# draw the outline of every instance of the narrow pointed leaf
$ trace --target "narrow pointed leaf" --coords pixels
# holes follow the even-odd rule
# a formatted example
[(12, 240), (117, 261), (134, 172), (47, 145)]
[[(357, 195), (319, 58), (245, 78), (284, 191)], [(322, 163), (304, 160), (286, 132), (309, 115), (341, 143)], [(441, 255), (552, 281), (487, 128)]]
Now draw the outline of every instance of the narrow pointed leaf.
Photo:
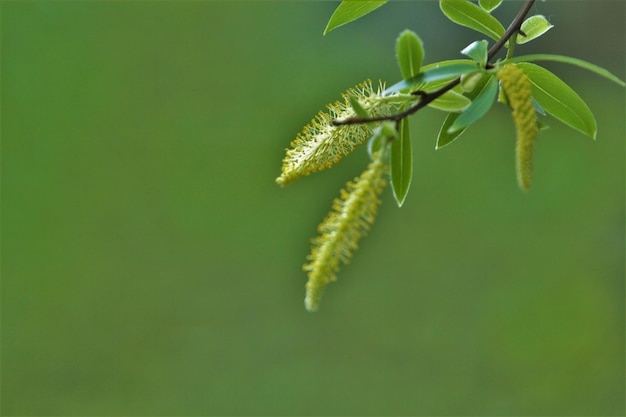
[(394, 197), (399, 207), (403, 205), (411, 182), (412, 174), (412, 155), (409, 122), (409, 118), (405, 118), (400, 121), (398, 137), (391, 143), (390, 158), (391, 179), (393, 192)]
[(415, 76), (419, 73), (424, 55), (424, 51), (421, 39), (412, 31), (407, 29), (401, 33), (396, 42), (396, 51), (398, 63), (404, 80), (406, 80)]
[(518, 35), (516, 39), (516, 44), (523, 44), (541, 36), (554, 26), (542, 15), (535, 15), (530, 17), (523, 22), (521, 26), (521, 30), (526, 34), (526, 36)]
[(517, 64), (526, 74), (530, 80), (533, 96), (539, 104), (547, 113), (573, 128), (582, 132), (595, 139), (597, 130), (596, 122), (592, 113), (586, 104), (574, 90), (554, 74), (544, 68), (534, 64), (528, 63)]
[(616, 83), (621, 86), (626, 86), (626, 82), (625, 82), (607, 70), (599, 66), (583, 60), (576, 58), (565, 56), (550, 54), (534, 54), (530, 55), (525, 55), (512, 58), (506, 61), (511, 63), (518, 62), (547, 61), (561, 62), (574, 65), (592, 72), (607, 79)]
[(472, 43), (460, 52), (478, 62), (481, 66), (485, 66), (487, 62), (488, 56), (487, 40), (480, 40)]
[(467, 108), (471, 104), (471, 100), (461, 94), (454, 91), (448, 91), (429, 104), (430, 107), (435, 108), (441, 110), (455, 112), (459, 112)]
[(385, 90), (385, 96), (395, 92), (405, 90), (419, 84), (446, 79), (450, 79), (465, 73), (476, 71), (479, 66), (475, 63), (457, 63), (455, 64), (446, 65), (425, 70), (413, 77), (407, 80), (403, 80), (397, 83)]
[(465, 128), (476, 121), (488, 112), (492, 105), (496, 97), (498, 89), (498, 84), (496, 78), (492, 77), (480, 92), (469, 107), (459, 115), (459, 116), (449, 128), (447, 132), (452, 133), (460, 129)]
[(371, 12), (385, 4), (387, 0), (376, 1), (360, 0), (343, 0), (341, 4), (337, 8), (332, 15), (324, 31), (324, 35), (325, 35), (332, 30), (338, 27), (353, 21)]
[(452, 21), (458, 24), (477, 31), (497, 40), (504, 34), (505, 30), (501, 23), (487, 12), (478, 6), (466, 0), (440, 0), (440, 7), (443, 13)]
[(490, 12), (499, 6), (502, 2), (502, 0), (479, 0), (479, 3), (480, 7), (484, 9), (485, 11)]
[[(439, 149), (451, 143), (459, 137), (467, 128), (463, 128), (450, 133), (448, 130), (460, 115), (462, 113), (449, 113), (444, 122), (438, 134), (436, 149)], [(483, 89), (487, 82), (493, 77), (485, 74), (481, 79), (477, 81), (473, 89), (464, 93), (464, 94), (468, 99), (473, 100)]]

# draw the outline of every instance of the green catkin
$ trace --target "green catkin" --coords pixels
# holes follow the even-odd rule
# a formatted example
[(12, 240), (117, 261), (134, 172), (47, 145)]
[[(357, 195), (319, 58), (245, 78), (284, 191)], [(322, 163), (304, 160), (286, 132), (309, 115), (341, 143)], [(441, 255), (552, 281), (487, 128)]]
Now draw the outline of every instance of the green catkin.
[(512, 107), (512, 114), (516, 127), (517, 138), (516, 149), (516, 168), (518, 184), (524, 191), (528, 191), (531, 186), (532, 172), (532, 161), (535, 141), (538, 134), (537, 118), (532, 101), (532, 94), (530, 81), (524, 71), (514, 64), (509, 64), (502, 67), (497, 74), (501, 86), (507, 97), (509, 105)]
[(371, 136), (372, 132), (366, 124), (360, 124), (333, 126), (332, 120), (342, 120), (357, 116), (350, 103), (350, 96), (358, 100), (360, 105), (374, 116), (389, 114), (391, 110), (390, 104), (381, 100), (384, 87), (381, 83), (375, 91), (372, 82), (369, 80), (345, 92), (342, 96), (343, 100), (327, 105), (327, 112), (320, 111), (316, 117), (307, 125), (303, 129), (292, 142), (284, 157), (281, 176), (276, 179), (277, 183), (282, 186), (286, 185), (302, 176), (331, 167)]
[(320, 235), (312, 240), (312, 252), (307, 258), (310, 262), (304, 265), (303, 269), (308, 272), (308, 280), (306, 287), (305, 307), (309, 311), (317, 311), (324, 287), (329, 283), (336, 280), (336, 276), (340, 263), (347, 264), (350, 260), (353, 251), (358, 248), (358, 240), (366, 234), (374, 221), (378, 206), (381, 202), (379, 196), (387, 183), (383, 176), (386, 170), (385, 165), (380, 158), (376, 158), (360, 176), (349, 182), (341, 192), (340, 198), (334, 200), (332, 210), (318, 228)]

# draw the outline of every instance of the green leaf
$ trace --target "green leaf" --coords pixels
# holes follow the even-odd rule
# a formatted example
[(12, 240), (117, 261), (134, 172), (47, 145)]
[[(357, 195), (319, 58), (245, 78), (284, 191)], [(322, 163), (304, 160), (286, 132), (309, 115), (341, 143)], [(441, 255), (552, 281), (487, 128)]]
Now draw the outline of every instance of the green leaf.
[(424, 51), (421, 39), (412, 31), (407, 29), (400, 34), (396, 42), (396, 50), (398, 63), (403, 77), (405, 80), (415, 76), (419, 73), (424, 55)]
[(534, 54), (530, 55), (526, 55), (508, 59), (506, 62), (512, 63), (517, 62), (542, 61), (550, 61), (566, 63), (585, 69), (616, 83), (621, 86), (626, 86), (625, 82), (605, 69), (601, 67), (583, 60), (576, 58), (565, 56), (550, 54)]
[(428, 82), (436, 81), (444, 79), (453, 78), (460, 75), (478, 70), (478, 65), (475, 63), (455, 63), (453, 64), (445, 65), (424, 70), (417, 75), (407, 80), (403, 80), (386, 89), (384, 94), (387, 95), (410, 88), (416, 85)]
[(519, 63), (518, 65), (526, 74), (530, 80), (533, 96), (542, 108), (549, 114), (573, 128), (582, 132), (595, 139), (597, 131), (595, 118), (586, 104), (574, 90), (554, 74), (544, 68), (534, 64), (528, 63)]
[(323, 33), (325, 35), (332, 30), (338, 27), (353, 21), (371, 12), (385, 4), (387, 0), (376, 1), (360, 0), (343, 0), (341, 4), (337, 8), (332, 15)]
[(453, 133), (458, 130), (465, 128), (476, 121), (489, 111), (496, 97), (498, 89), (497, 79), (492, 77), (478, 94), (469, 107), (464, 111), (460, 115), (448, 129), (448, 133)]
[(460, 52), (478, 62), (481, 66), (485, 66), (487, 62), (488, 56), (488, 51), (487, 44), (488, 44), (486, 40), (480, 40), (472, 43)]
[(429, 104), (429, 106), (440, 110), (455, 112), (459, 112), (467, 108), (471, 104), (471, 100), (463, 95), (451, 90), (452, 91), (448, 91)]
[(487, 12), (476, 5), (466, 0), (440, 0), (440, 7), (443, 13), (452, 21), (458, 24), (477, 31), (497, 40), (504, 34), (505, 30), (501, 23)]
[(394, 197), (399, 207), (403, 205), (411, 182), (412, 174), (412, 155), (409, 122), (409, 118), (403, 118), (400, 122), (398, 137), (391, 143), (390, 158), (391, 179), (393, 192)]
[(521, 30), (527, 35), (525, 36), (519, 34), (516, 39), (516, 44), (523, 44), (541, 36), (554, 26), (542, 15), (535, 15), (530, 17), (523, 22), (521, 26)]
[[(438, 134), (436, 149), (439, 149), (451, 143), (461, 135), (465, 130), (465, 128), (457, 130), (449, 134), (448, 130), (460, 115), (460, 113), (450, 113), (446, 118)], [(483, 89), (488, 82), (493, 77), (484, 73), (480, 80), (474, 83), (475, 87), (473, 89), (466, 92), (464, 94), (468, 99), (473, 100)]]
[(485, 11), (490, 12), (499, 6), (502, 2), (502, 0), (479, 0), (479, 3), (480, 7), (484, 9)]

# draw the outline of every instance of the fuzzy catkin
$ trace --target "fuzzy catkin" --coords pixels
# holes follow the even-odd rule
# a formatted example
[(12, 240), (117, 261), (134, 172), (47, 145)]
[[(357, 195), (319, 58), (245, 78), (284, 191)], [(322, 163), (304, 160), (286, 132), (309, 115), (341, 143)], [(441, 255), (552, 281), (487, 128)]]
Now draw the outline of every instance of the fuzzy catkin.
[(524, 191), (528, 191), (531, 186), (532, 172), (532, 161), (535, 141), (538, 134), (537, 119), (532, 100), (531, 84), (529, 79), (522, 69), (513, 64), (509, 64), (502, 67), (497, 74), (500, 84), (506, 95), (508, 102), (512, 109), (512, 114), (516, 127), (517, 140), (516, 145), (516, 169), (518, 184)]
[(350, 260), (353, 251), (358, 248), (358, 240), (366, 234), (374, 221), (378, 206), (381, 202), (379, 197), (386, 184), (383, 175), (386, 169), (384, 163), (379, 159), (375, 159), (359, 177), (347, 184), (345, 189), (341, 190), (340, 198), (334, 200), (332, 210), (318, 228), (320, 235), (312, 240), (313, 246), (311, 253), (307, 258), (310, 262), (304, 265), (303, 269), (308, 272), (308, 280), (306, 287), (305, 307), (309, 311), (316, 311), (324, 288), (329, 283), (336, 280), (336, 276), (340, 263), (347, 264)]
[(350, 102), (350, 96), (354, 97), (364, 109), (370, 112), (372, 116), (378, 116), (390, 113), (391, 108), (389, 104), (381, 100), (384, 87), (382, 83), (378, 85), (378, 90), (374, 89), (372, 82), (368, 80), (346, 91), (342, 96), (343, 100), (327, 105), (327, 112), (320, 111), (316, 117), (307, 125), (303, 129), (292, 142), (284, 157), (281, 176), (275, 180), (279, 185), (284, 186), (305, 175), (331, 167), (371, 136), (372, 132), (366, 124), (360, 124), (333, 126), (332, 119), (342, 120), (357, 116)]

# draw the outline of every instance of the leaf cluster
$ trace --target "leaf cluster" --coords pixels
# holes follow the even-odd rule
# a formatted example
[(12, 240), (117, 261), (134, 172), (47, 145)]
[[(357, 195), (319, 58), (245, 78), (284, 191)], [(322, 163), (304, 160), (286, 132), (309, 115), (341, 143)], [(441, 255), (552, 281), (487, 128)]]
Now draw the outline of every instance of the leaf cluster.
[[(554, 26), (542, 15), (534, 15), (524, 19), (508, 39), (504, 39), (508, 52), (506, 58), (490, 63), (489, 41), (485, 39), (476, 40), (460, 51), (470, 59), (442, 61), (423, 66), (424, 46), (418, 35), (407, 29), (400, 34), (396, 42), (396, 56), (403, 79), (386, 89), (385, 95), (396, 93), (414, 95), (417, 102), (426, 95), (450, 85), (450, 88), (433, 98), (427, 105), (448, 112), (437, 137), (436, 150), (449, 145), (489, 111), (497, 98), (506, 105), (506, 97), (499, 85), (496, 75), (499, 69), (506, 64), (518, 63), (531, 82), (533, 102), (539, 114), (547, 114), (594, 139), (597, 133), (596, 121), (590, 109), (579, 95), (553, 72), (531, 62), (540, 61), (553, 61), (571, 64), (593, 72), (624, 87), (624, 82), (604, 69), (580, 59), (558, 55), (546, 54), (529, 55), (513, 57), (515, 44), (525, 44), (547, 33)], [(481, 0), (476, 4), (467, 0), (440, 0), (439, 5), (444, 15), (454, 23), (473, 30), (495, 41), (501, 41), (506, 32), (504, 25), (491, 14), (503, 0)], [(409, 129), (404, 117), (398, 120), (398, 140), (392, 142), (390, 149), (391, 183), (397, 203), (401, 207), (407, 194), (412, 172), (411, 157), (406, 154), (411, 150)], [(344, 0), (332, 15), (325, 30), (325, 34), (336, 28), (360, 18), (384, 5), (386, 1), (364, 1)], [(400, 111), (406, 111), (410, 103), (403, 103)], [(548, 125), (541, 121), (541, 126), (544, 130)]]
[[(507, 28), (492, 13), (503, 0), (438, 0), (442, 13), (452, 22), (477, 32), (480, 37), (460, 51), (467, 58), (441, 61), (424, 65), (425, 51), (423, 42), (415, 32), (407, 29), (400, 33), (395, 43), (395, 53), (401, 76), (399, 81), (374, 93), (371, 88), (364, 94), (350, 90), (344, 94), (345, 103), (336, 109), (329, 105), (330, 116), (319, 116), (315, 129), (305, 129), (298, 137), (296, 147), (303, 146), (294, 159), (294, 150), (288, 150), (291, 160), (285, 160), (284, 167), (291, 163), (313, 164), (311, 172), (326, 168), (337, 162), (346, 152), (336, 152), (331, 163), (317, 166), (315, 160), (309, 158), (311, 144), (318, 146), (323, 138), (321, 132), (331, 132), (335, 135), (329, 143), (350, 151), (364, 141), (362, 137), (364, 131), (370, 135), (367, 145), (368, 152), (377, 166), (387, 165), (392, 191), (398, 206), (403, 206), (412, 180), (412, 150), (409, 117), (427, 106), (447, 113), (436, 139), (436, 150), (447, 146), (456, 140), (491, 109), (496, 101), (511, 108), (517, 134), (516, 166), (519, 186), (526, 191), (530, 186), (532, 154), (537, 134), (548, 126), (540, 117), (549, 116), (594, 139), (597, 134), (596, 120), (586, 103), (572, 88), (555, 74), (536, 63), (542, 61), (567, 63), (589, 71), (623, 87), (625, 82), (603, 68), (577, 58), (551, 54), (539, 54), (515, 56), (516, 46), (525, 44), (549, 32), (554, 27), (544, 15), (527, 16), (535, 0), (526, 0)], [(364, 16), (383, 6), (388, 1), (343, 0), (332, 15), (325, 29), (324, 34)], [(315, 248), (308, 269), (310, 277), (318, 277), (316, 283), (333, 281), (336, 268), (332, 268), (332, 277), (318, 278), (320, 271), (328, 267), (314, 256), (320, 250)], [(325, 227), (323, 236), (342, 237), (343, 230)], [(506, 57), (494, 59), (502, 48), (506, 49)], [(353, 198), (344, 191), (342, 197), (346, 202)], [(316, 286), (316, 301), (323, 286)], [(358, 141), (348, 139), (360, 131)], [(356, 248), (356, 242), (347, 242), (347, 246)], [(369, 216), (368, 225), (374, 220)], [(290, 181), (298, 177), (291, 175)]]

